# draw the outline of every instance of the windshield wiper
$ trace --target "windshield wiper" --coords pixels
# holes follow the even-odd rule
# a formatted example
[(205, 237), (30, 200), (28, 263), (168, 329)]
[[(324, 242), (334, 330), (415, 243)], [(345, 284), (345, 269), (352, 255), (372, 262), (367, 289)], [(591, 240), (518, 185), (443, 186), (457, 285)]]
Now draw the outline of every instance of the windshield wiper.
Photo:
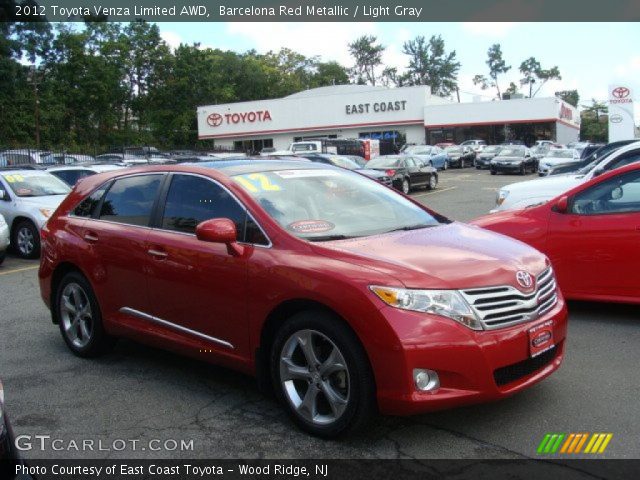
[(396, 228), (385, 232), (383, 233), (389, 233), (399, 231), (408, 231), (421, 229), (426, 228), (433, 227), (436, 225), (424, 224), (418, 224), (416, 225), (412, 225), (401, 227)]
[(357, 238), (357, 236), (350, 236), (338, 234), (334, 235), (330, 235), (313, 237), (306, 238), (304, 239), (313, 242), (320, 242), (324, 241), (341, 240), (355, 238)]

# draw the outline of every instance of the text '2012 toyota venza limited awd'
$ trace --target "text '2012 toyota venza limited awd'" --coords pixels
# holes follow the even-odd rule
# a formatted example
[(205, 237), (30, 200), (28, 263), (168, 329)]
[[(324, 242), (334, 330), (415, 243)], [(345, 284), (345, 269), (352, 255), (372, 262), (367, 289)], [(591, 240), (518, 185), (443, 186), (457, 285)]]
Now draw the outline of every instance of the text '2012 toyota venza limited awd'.
[(547, 257), (523, 243), (474, 227), (450, 221), (389, 188), (359, 174), (330, 166), (292, 161), (249, 161), (245, 160), (131, 169), (97, 175), (81, 180), (43, 229), (40, 275), (41, 294), (71, 351), (87, 358), (107, 351), (117, 337), (128, 337), (257, 375), (263, 385), (270, 385), (300, 427), (319, 436), (335, 436), (363, 424), (376, 411), (389, 414), (412, 414), (505, 397), (536, 383), (559, 367), (563, 357), (567, 313)]

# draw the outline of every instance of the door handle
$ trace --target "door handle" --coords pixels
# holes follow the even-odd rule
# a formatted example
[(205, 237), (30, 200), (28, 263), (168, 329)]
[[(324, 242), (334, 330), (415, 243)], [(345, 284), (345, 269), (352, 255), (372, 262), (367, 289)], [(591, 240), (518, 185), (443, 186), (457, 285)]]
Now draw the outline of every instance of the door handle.
[(167, 257), (168, 256), (167, 252), (160, 250), (152, 248), (146, 252), (150, 255), (158, 259), (163, 259)]
[(88, 242), (89, 243), (94, 243), (98, 241), (99, 240), (98, 235), (93, 232), (85, 232), (84, 236), (84, 240)]

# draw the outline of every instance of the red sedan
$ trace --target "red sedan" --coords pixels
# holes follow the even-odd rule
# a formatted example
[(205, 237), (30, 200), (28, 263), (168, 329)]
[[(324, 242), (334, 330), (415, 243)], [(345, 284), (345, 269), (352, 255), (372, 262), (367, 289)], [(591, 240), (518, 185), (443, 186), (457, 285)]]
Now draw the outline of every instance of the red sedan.
[(567, 298), (576, 299), (633, 303), (640, 303), (640, 212), (640, 163), (635, 163), (603, 174), (544, 204), (522, 210), (506, 211), (478, 218), (471, 223), (520, 240), (547, 254), (555, 269), (561, 289)]
[(78, 356), (91, 357), (107, 352), (117, 337), (127, 337), (256, 375), (263, 386), (270, 385), (300, 428), (319, 436), (332, 437), (362, 425), (376, 410), (391, 414), (411, 414), (506, 397), (531, 386), (558, 369), (563, 358), (567, 312), (547, 258), (529, 246), (483, 230), (450, 221), (397, 192), (359, 174), (319, 163), (272, 161), (222, 161), (190, 165), (145, 167), (92, 176), (81, 181), (49, 220), (42, 234), (43, 252), (39, 274), (42, 297), (70, 350)]

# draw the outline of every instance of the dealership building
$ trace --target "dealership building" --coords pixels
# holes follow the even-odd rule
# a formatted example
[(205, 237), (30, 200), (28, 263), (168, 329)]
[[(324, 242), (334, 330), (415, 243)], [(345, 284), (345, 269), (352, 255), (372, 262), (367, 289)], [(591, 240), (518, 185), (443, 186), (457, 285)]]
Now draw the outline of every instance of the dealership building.
[(556, 97), (460, 103), (431, 94), (430, 89), (424, 86), (391, 88), (362, 85), (337, 85), (308, 90), (277, 99), (203, 106), (197, 109), (199, 139), (213, 139), (217, 147), (246, 151), (258, 151), (268, 147), (285, 151), (291, 142), (323, 138), (373, 138), (390, 140), (396, 143), (433, 144), (444, 142), (460, 143), (468, 139), (484, 139), (490, 144), (497, 144), (507, 140), (521, 140), (530, 146), (537, 140), (552, 140), (563, 144), (579, 140), (580, 117), (576, 108)]

